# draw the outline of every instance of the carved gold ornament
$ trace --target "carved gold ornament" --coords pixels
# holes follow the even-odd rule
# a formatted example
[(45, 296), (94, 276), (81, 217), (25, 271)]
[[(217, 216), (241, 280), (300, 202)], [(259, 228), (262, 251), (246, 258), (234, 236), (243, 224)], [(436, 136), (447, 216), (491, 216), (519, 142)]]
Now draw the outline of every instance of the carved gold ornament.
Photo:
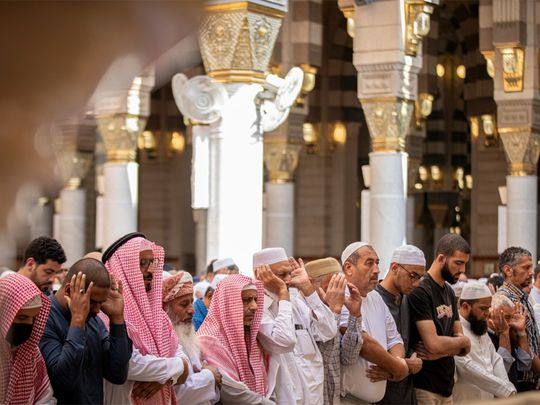
[(428, 35), (430, 28), (430, 16), (433, 12), (433, 5), (438, 4), (438, 0), (405, 0), (405, 54), (412, 56), (416, 56), (418, 51), (418, 47), (422, 39)]
[(500, 48), (499, 50), (501, 54), (502, 60), (503, 86), (504, 92), (519, 92), (523, 91), (524, 61), (524, 49), (517, 47), (513, 47), (509, 48)]
[(540, 133), (529, 128), (500, 128), (499, 131), (501, 139), (503, 143), (509, 168), (509, 174), (516, 176), (536, 175), (537, 169), (537, 164), (540, 151)]

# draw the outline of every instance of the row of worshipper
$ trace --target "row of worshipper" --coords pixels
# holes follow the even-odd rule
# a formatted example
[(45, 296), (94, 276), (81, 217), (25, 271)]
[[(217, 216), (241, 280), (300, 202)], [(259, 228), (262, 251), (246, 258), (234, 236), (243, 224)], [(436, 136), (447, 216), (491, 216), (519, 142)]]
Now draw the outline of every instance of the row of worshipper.
[(193, 325), (193, 281), (184, 271), (162, 281), (163, 249), (136, 232), (119, 239), (103, 254), (102, 261), (86, 257), (73, 264), (55, 295), (42, 294), (52, 285), (51, 273), (60, 271), (65, 257), (56, 240), (44, 238), (35, 246), (30, 245), (19, 273), (0, 279), (0, 306), (5, 316), (0, 324), (2, 365), (0, 383), (0, 403), (161, 404), (187, 403), (274, 404), (448, 403), (505, 396), (533, 388), (538, 368), (538, 329), (527, 308), (527, 297), (522, 290), (532, 277), (532, 255), (522, 248), (510, 248), (501, 255), (500, 267), (506, 281), (494, 300), (501, 303), (490, 313), (491, 291), (480, 283), (464, 286), (459, 303), (450, 286), (463, 274), (470, 255), (470, 247), (460, 235), (447, 234), (438, 242), (435, 259), (427, 272), (423, 251), (409, 244), (395, 249), (387, 276), (379, 283), (379, 258), (373, 247), (363, 242), (352, 243), (343, 250), (340, 263), (331, 257), (306, 263), (288, 256), (282, 248), (269, 248), (253, 254), (254, 278), (232, 273), (222, 280), (215, 290), (205, 319), (196, 334)]

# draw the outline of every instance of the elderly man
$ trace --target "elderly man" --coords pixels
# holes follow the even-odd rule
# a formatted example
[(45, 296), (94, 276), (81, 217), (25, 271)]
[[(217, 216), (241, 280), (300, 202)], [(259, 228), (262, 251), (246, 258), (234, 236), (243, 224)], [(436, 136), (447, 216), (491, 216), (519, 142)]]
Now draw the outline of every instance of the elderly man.
[(463, 334), (459, 318), (455, 296), (450, 284), (455, 284), (459, 279), (460, 274), (465, 273), (465, 266), (469, 259), (470, 251), (468, 243), (460, 236), (456, 234), (447, 234), (439, 240), (436, 248), (434, 261), (418, 287), (409, 294), (408, 298), (411, 317), (411, 333), (410, 344), (416, 351), (423, 362), (422, 370), (414, 376), (415, 394), (419, 403), (442, 404), (451, 404), (454, 381), (455, 355), (462, 356), (468, 354), (470, 347), (470, 339)]
[[(338, 261), (330, 257), (306, 263), (305, 268), (313, 284), (317, 288), (322, 300), (326, 303), (335, 315), (337, 325), (339, 325), (340, 317), (343, 305), (349, 310), (350, 315), (347, 329), (343, 337), (339, 333), (332, 339), (326, 342), (317, 342), (323, 358), (324, 368), (324, 405), (336, 405), (340, 403), (340, 383), (341, 379), (340, 364), (349, 365), (357, 361), (363, 343), (362, 334), (361, 305), (362, 299), (358, 290), (353, 284), (347, 282)], [(349, 297), (345, 297), (345, 289), (348, 284), (350, 293)]]
[(517, 388), (518, 392), (536, 389), (537, 380), (537, 374), (540, 373), (540, 335), (534, 314), (534, 310), (529, 300), (529, 296), (524, 290), (532, 285), (533, 266), (531, 253), (526, 249), (519, 247), (509, 247), (499, 256), (499, 270), (503, 275), (505, 279), (503, 286), (497, 291), (506, 296), (515, 304), (519, 303), (526, 311), (526, 331), (529, 346), (532, 351), (533, 360), (531, 370), (518, 373)]
[(221, 375), (217, 368), (202, 363), (199, 343), (192, 320), (194, 312), (193, 303), (193, 279), (189, 273), (182, 271), (166, 279), (163, 284), (163, 308), (171, 320), (174, 329), (183, 347), (184, 351), (189, 357), (192, 368), (185, 384), (175, 386), (176, 397), (179, 404), (211, 404), (219, 401), (219, 389), (217, 389), (221, 383)]
[(221, 403), (227, 405), (241, 404), (246, 405), (274, 405), (273, 401), (267, 398), (273, 393), (267, 382), (267, 373), (268, 365), (266, 361), (267, 356), (258, 339), (263, 313), (264, 287), (262, 283), (241, 275), (232, 275), (220, 283), (214, 295), (212, 304), (206, 320), (197, 333), (199, 337), (203, 356), (212, 366), (219, 367), (223, 375), (221, 393)]
[(423, 252), (415, 246), (405, 245), (395, 249), (392, 256), (389, 270), (385, 278), (375, 289), (381, 296), (391, 313), (404, 343), (407, 364), (409, 368), (409, 376), (403, 380), (398, 382), (388, 381), (385, 395), (380, 404), (415, 404), (416, 400), (414, 392), (413, 379), (412, 375), (418, 373), (422, 366), (422, 362), (413, 350), (409, 350), (409, 326), (410, 320), (407, 296), (418, 286), (425, 271), (426, 262)]
[(501, 356), (497, 353), (487, 333), (488, 325), (487, 321), (491, 304), (492, 296), (491, 292), (487, 286), (479, 283), (469, 282), (463, 288), (459, 302), (459, 309), (460, 319), (464, 334), (471, 340), (471, 351), (465, 356), (455, 356), (457, 380), (453, 392), (454, 403), (465, 403), (476, 400), (492, 400), (496, 397), (505, 398), (517, 392), (514, 385), (510, 382)]
[[(379, 258), (373, 247), (364, 242), (354, 242), (346, 247), (341, 256), (343, 271), (348, 281), (358, 289), (363, 298), (361, 310), (363, 322), (366, 333), (363, 334), (363, 343), (360, 356), (354, 364), (342, 367), (342, 404), (356, 404), (373, 403), (381, 400), (385, 395), (387, 379), (399, 381), (408, 376), (408, 366), (404, 359), (405, 354), (402, 339), (397, 330), (395, 322), (388, 308), (378, 292), (373, 291), (378, 283), (379, 265)], [(350, 315), (346, 313), (342, 316), (341, 326), (346, 326)]]
[[(281, 248), (267, 248), (253, 254), (253, 265), (257, 277), (267, 285), (269, 277), (277, 278), (276, 282), (281, 285), (279, 293), (267, 289), (264, 303), (265, 311), (260, 333), (260, 340), (266, 350), (273, 355), (271, 359), (279, 364), (279, 368), (269, 374), (269, 383), (276, 386), (277, 404), (312, 404), (321, 403), (323, 399), (324, 381), (323, 359), (316, 342), (325, 342), (334, 338), (338, 332), (334, 314), (322, 301), (310, 281), (302, 262), (298, 263), (295, 259), (287, 257), (285, 250)], [(282, 326), (279, 321), (279, 309), (289, 297), (289, 287), (292, 287), (290, 291), (290, 305), (292, 309), (292, 322)]]
[(25, 251), (22, 265), (18, 271), (18, 273), (28, 278), (43, 292), (50, 293), (55, 279), (62, 269), (62, 264), (67, 260), (62, 246), (54, 239), (47, 237), (38, 237), (30, 242)]
[[(85, 258), (72, 265), (61, 288), (51, 299), (51, 309), (40, 344), (40, 349), (46, 364), (49, 377), (59, 404), (103, 404), (104, 379), (113, 384), (123, 384), (127, 379), (129, 359), (132, 353), (132, 343), (128, 337), (124, 320), (124, 302), (122, 294), (122, 284), (109, 275), (103, 264), (95, 259)], [(108, 330), (98, 315), (100, 310), (108, 316), (110, 322)]]
[(125, 288), (125, 316), (129, 335), (133, 341), (134, 351), (129, 363), (129, 371), (126, 383), (119, 385), (107, 385), (105, 403), (114, 404), (145, 403), (176, 404), (174, 385), (185, 383), (189, 370), (188, 360), (183, 352), (169, 319), (162, 307), (162, 270), (164, 255), (163, 248), (149, 241), (141, 233), (131, 233), (123, 237), (111, 245), (103, 254), (103, 261), (111, 274), (121, 281)]

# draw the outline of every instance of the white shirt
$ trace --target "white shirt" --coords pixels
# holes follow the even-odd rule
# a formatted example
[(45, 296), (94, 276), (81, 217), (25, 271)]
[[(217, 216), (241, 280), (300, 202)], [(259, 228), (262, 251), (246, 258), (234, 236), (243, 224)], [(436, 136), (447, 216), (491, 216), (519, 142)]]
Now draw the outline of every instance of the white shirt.
[(495, 397), (507, 397), (516, 392), (514, 385), (510, 382), (501, 356), (497, 353), (493, 344), (487, 333), (481, 336), (475, 335), (470, 328), (470, 324), (467, 320), (460, 316), (463, 331), (465, 336), (469, 337), (471, 344), (471, 349), (468, 355), (464, 356), (455, 356), (456, 368), (456, 382), (453, 392), (454, 403), (465, 403), (474, 400), (481, 400), (492, 399)]
[(129, 363), (128, 376), (126, 382), (121, 385), (112, 384), (104, 379), (104, 404), (112, 405), (121, 404), (131, 404), (131, 394), (135, 382), (157, 382), (164, 384), (171, 380), (175, 383), (184, 372), (183, 359), (189, 360), (184, 353), (180, 344), (179, 344), (174, 357), (158, 357), (154, 355), (142, 355), (138, 349), (134, 347)]
[(533, 286), (530, 293), (530, 298), (531, 296), (533, 300), (532, 305), (536, 304), (540, 304), (540, 288), (537, 287), (533, 285)]
[[(389, 350), (397, 344), (403, 344), (403, 341), (398, 331), (394, 320), (385, 302), (377, 291), (371, 291), (363, 301), (361, 308), (363, 326), (368, 335), (376, 340), (383, 347)], [(372, 382), (366, 376), (366, 370), (374, 364), (359, 356), (358, 363), (351, 365), (342, 365), (341, 375), (342, 379), (342, 396), (351, 395), (362, 401), (372, 403), (379, 402), (384, 396), (386, 389), (386, 381)], [(342, 314), (341, 326), (346, 326), (348, 321), (348, 311), (344, 311)]]
[[(316, 341), (325, 342), (335, 337), (337, 333), (337, 327), (333, 313), (320, 299), (316, 292), (305, 298), (298, 293), (296, 289), (290, 289), (290, 319), (278, 319), (283, 305), (286, 301), (277, 302), (268, 295), (265, 296), (264, 313), (258, 340), (271, 355), (268, 376), (268, 383), (269, 389), (275, 387), (277, 403), (281, 405), (294, 404), (303, 405), (318, 404), (323, 402), (324, 378), (324, 372), (322, 356), (317, 346)], [(287, 342), (286, 348), (283, 341)]]
[[(202, 369), (202, 364), (200, 358), (189, 355), (189, 376), (184, 384), (174, 386), (177, 402), (179, 404), (202, 405), (209, 405), (218, 402), (220, 398), (219, 389), (216, 387), (213, 373), (207, 369)], [(194, 372), (193, 368), (200, 370), (200, 372)]]

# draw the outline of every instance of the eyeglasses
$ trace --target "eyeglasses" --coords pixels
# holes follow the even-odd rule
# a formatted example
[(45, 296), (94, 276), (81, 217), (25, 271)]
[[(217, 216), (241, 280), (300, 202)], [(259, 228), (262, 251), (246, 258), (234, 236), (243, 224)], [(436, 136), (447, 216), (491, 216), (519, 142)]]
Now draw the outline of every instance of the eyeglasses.
[(140, 268), (145, 270), (146, 272), (150, 266), (157, 267), (159, 263), (159, 259), (155, 258), (151, 259), (140, 259)]
[(398, 263), (396, 263), (397, 265), (407, 272), (411, 281), (419, 281), (422, 277), (422, 276), (414, 272), (412, 272), (408, 270), (400, 264)]

